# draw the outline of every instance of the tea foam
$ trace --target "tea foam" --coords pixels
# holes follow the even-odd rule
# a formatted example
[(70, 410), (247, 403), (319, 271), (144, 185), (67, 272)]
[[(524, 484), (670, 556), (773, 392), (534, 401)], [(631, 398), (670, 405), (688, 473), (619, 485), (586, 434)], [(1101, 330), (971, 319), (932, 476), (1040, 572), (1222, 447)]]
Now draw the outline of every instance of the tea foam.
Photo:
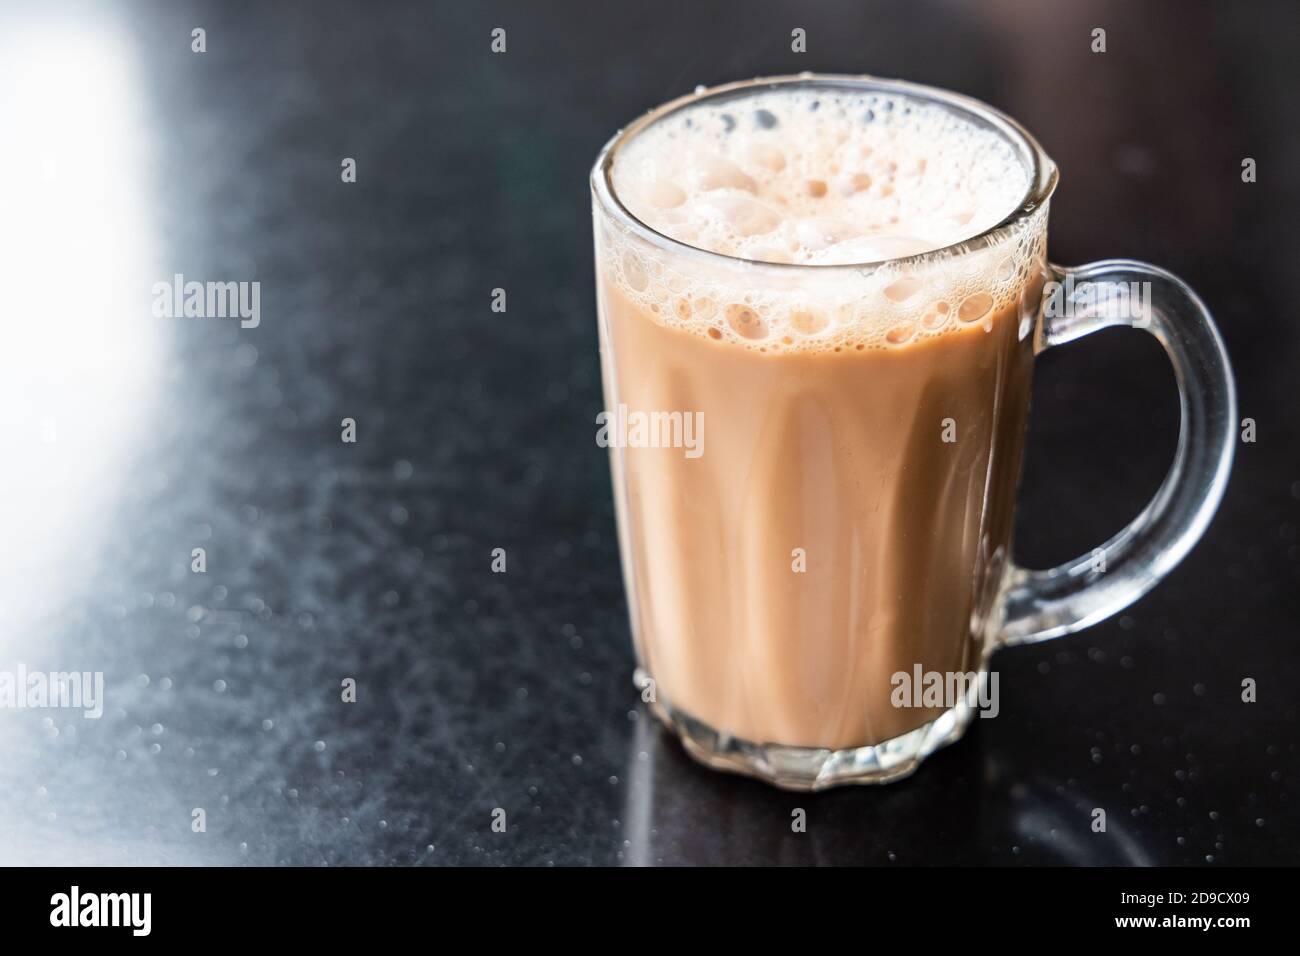
[[(736, 99), (685, 106), (640, 131), (619, 149), (610, 173), (614, 191), (632, 215), (657, 232), (694, 247), (745, 261), (806, 265), (869, 265), (936, 251), (979, 235), (1008, 218), (1027, 194), (1030, 175), (1011, 144), (998, 133), (942, 106), (898, 95), (808, 88), (761, 90)], [(948, 268), (923, 270), (880, 267), (871, 279), (838, 277), (814, 271), (784, 283), (749, 282), (739, 297), (734, 280), (610, 238), (613, 265), (626, 292), (666, 323), (764, 350), (823, 348), (853, 343), (885, 348), (982, 320), (1017, 294), (1040, 247), (1040, 228), (1001, 248), (951, 258)]]

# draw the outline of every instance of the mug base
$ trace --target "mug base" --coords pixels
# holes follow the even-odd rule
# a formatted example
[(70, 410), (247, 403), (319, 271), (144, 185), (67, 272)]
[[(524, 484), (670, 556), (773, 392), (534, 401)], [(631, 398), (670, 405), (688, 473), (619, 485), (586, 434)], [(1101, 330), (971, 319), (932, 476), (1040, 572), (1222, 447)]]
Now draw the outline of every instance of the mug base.
[[(848, 785), (884, 784), (910, 776), (927, 756), (962, 737), (977, 709), (964, 699), (934, 719), (902, 735), (880, 743), (845, 749), (816, 748), (752, 742), (717, 729), (661, 699), (647, 703), (654, 715), (679, 738), (688, 754), (708, 768), (755, 777), (785, 791), (812, 792)], [(638, 687), (644, 687), (649, 675), (638, 667), (634, 679)]]

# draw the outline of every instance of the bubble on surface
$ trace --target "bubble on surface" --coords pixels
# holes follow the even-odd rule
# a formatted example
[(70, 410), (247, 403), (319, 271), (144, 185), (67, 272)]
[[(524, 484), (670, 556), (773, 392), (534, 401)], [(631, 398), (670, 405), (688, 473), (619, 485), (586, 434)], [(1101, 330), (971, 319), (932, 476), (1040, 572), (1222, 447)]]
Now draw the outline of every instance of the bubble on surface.
[(727, 307), (726, 313), (728, 325), (739, 335), (747, 339), (762, 339), (767, 337), (767, 325), (759, 315), (750, 307), (738, 304), (734, 304)]
[(993, 298), (989, 293), (981, 291), (968, 296), (961, 304), (958, 309), (958, 319), (964, 323), (973, 323), (983, 318), (993, 307)]

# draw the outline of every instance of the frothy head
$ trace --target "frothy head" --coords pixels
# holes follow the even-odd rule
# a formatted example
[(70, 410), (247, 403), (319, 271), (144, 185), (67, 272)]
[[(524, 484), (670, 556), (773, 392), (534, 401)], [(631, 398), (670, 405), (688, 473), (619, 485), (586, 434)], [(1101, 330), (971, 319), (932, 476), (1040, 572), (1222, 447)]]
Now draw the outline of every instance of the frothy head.
[(706, 100), (671, 113), (639, 133), (619, 151), (611, 171), (613, 187), (630, 212), (654, 230), (689, 245), (738, 258), (779, 263), (844, 264), (879, 262), (939, 249), (983, 233), (1016, 209), (1029, 188), (1029, 172), (1004, 137), (943, 106), (875, 90), (798, 88), (759, 89), (739, 99)]
[[(1032, 141), (989, 111), (937, 92), (869, 79), (805, 75), (724, 87), (666, 107), (611, 142), (592, 173), (596, 204), (596, 247), (602, 282), (632, 301), (650, 321), (745, 348), (769, 353), (902, 348), (961, 328), (992, 330), (996, 321), (1015, 322), (1022, 338), (1032, 330), (1045, 263), (1046, 221), (1055, 168)], [(704, 252), (685, 250), (662, 235)]]

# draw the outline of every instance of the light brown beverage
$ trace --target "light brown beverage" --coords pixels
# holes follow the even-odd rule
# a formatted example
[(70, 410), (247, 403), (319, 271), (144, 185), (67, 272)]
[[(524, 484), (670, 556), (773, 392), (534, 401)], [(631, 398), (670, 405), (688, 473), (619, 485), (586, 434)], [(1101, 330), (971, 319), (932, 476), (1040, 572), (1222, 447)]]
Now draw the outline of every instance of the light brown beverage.
[(778, 91), (675, 113), (639, 134), (614, 160), (611, 183), (626, 212), (659, 235), (653, 242), (611, 219), (597, 218), (598, 295), (607, 410), (699, 416), (698, 447), (649, 447), (626, 436), (611, 450), (623, 561), (638, 655), (660, 705), (748, 742), (839, 750), (889, 741), (934, 719), (943, 709), (893, 706), (894, 674), (977, 672), (995, 621), (1007, 563), (1031, 372), (1033, 327), (1042, 285), (1046, 209), (997, 242), (959, 256), (937, 252), (1002, 221), (1025, 193), (1026, 177), (1002, 141), (947, 112), (889, 98)]

